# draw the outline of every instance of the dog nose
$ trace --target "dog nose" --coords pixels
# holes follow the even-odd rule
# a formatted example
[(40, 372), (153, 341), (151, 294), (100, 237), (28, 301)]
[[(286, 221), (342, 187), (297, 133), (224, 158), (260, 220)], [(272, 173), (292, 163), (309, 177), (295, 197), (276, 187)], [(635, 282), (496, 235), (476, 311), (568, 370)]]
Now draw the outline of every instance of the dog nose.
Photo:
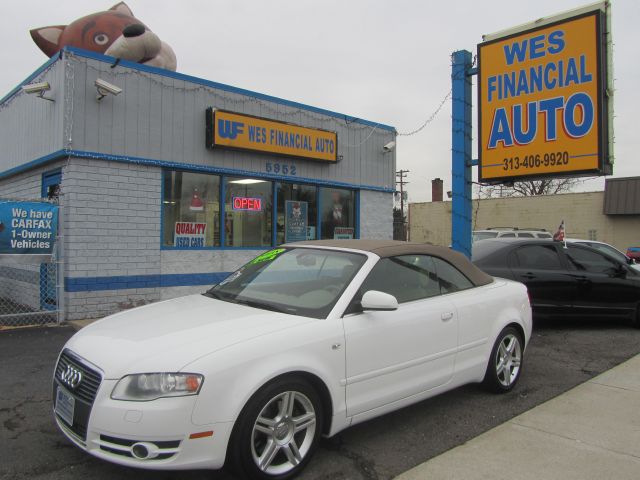
[(126, 26), (123, 30), (123, 35), (126, 37), (136, 37), (141, 35), (145, 33), (145, 26), (141, 24), (133, 24)]

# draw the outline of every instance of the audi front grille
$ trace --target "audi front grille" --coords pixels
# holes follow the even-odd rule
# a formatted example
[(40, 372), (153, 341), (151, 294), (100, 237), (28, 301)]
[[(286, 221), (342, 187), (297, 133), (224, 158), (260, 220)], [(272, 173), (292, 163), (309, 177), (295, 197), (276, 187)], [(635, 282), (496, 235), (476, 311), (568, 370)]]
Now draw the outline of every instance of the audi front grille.
[[(55, 375), (56, 379), (63, 385), (68, 388), (73, 395), (78, 398), (91, 405), (93, 404), (103, 376), (97, 371), (89, 366), (76, 356), (67, 350), (64, 350), (57, 365)], [(80, 372), (82, 376), (80, 381), (76, 388), (70, 389), (63, 379), (63, 375), (69, 366)]]

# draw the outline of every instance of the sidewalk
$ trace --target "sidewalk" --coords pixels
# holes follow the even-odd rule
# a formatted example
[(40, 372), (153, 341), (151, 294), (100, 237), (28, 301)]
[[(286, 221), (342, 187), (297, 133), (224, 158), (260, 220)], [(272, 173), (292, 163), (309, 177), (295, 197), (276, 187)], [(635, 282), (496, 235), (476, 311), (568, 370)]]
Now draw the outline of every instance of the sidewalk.
[(473, 439), (468, 442), (426, 462), (399, 476), (395, 480), (473, 480), (477, 479), (506, 480), (545, 480), (549, 479), (576, 480), (600, 480), (610, 478), (618, 480), (640, 480), (640, 354), (622, 364), (563, 394)]

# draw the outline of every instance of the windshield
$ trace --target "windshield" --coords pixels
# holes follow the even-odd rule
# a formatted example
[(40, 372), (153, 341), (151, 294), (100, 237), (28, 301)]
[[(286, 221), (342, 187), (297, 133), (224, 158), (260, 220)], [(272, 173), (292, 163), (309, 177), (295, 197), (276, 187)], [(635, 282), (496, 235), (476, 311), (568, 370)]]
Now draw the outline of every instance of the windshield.
[(332, 250), (305, 248), (275, 248), (255, 258), (208, 291), (206, 295), (220, 300), (248, 305), (253, 307), (316, 318), (326, 318), (344, 290), (367, 259), (366, 255)]
[(476, 232), (473, 232), (473, 242), (486, 239), (495, 238), (498, 236), (498, 232), (494, 231), (489, 232), (489, 231), (485, 232), (480, 231)]

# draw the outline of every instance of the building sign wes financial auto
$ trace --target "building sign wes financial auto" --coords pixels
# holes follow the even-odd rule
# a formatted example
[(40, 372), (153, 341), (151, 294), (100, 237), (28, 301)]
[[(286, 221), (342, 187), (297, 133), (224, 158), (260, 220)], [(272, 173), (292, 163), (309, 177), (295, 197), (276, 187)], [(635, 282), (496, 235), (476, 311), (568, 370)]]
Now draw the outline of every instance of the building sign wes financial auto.
[(337, 134), (333, 132), (299, 126), (267, 119), (209, 108), (207, 112), (207, 148), (224, 147), (264, 152), (330, 162), (337, 162)]
[(505, 37), (494, 38), (478, 46), (479, 64), (479, 148), (481, 181), (497, 181), (523, 177), (531, 177), (605, 173), (608, 163), (608, 114), (605, 94), (606, 84), (606, 49), (603, 45), (604, 13), (599, 10)]

